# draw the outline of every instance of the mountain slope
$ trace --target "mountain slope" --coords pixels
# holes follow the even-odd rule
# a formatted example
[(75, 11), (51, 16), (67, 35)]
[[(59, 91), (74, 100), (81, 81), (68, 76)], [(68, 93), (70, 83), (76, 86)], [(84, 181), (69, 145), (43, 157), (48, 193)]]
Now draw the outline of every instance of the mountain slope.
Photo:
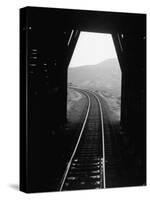
[(107, 60), (102, 62), (96, 65), (83, 66), (74, 68), (69, 68), (68, 73), (68, 82), (76, 85), (80, 87), (99, 90), (106, 90), (112, 94), (112, 95), (119, 96), (120, 94), (121, 73), (119, 64), (117, 60), (118, 59), (109, 59)]

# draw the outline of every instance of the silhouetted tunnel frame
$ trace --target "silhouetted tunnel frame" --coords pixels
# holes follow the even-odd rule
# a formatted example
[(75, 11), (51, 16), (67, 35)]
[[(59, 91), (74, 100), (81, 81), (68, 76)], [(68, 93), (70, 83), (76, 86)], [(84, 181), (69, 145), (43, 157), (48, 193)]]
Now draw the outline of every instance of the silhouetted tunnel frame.
[[(54, 77), (51, 77), (55, 85), (50, 84), (51, 88), (51, 92), (49, 96), (53, 98), (54, 100), (49, 99), (49, 104), (47, 103), (46, 105), (52, 104), (51, 109), (48, 116), (51, 120), (51, 124), (55, 121), (54, 114), (60, 118), (60, 123), (64, 123), (64, 119), (66, 115), (67, 81), (67, 69), (72, 56), (79, 36), (81, 31), (88, 31), (90, 32), (111, 34), (113, 39), (122, 73), (121, 116), (121, 122), (122, 128), (125, 134), (128, 135), (130, 145), (126, 146), (124, 153), (129, 152), (132, 159), (130, 160), (136, 160), (135, 164), (136, 174), (139, 174), (142, 178), (140, 184), (145, 182), (146, 170), (146, 90), (146, 14), (119, 13), (95, 11), (75, 10), (48, 8), (43, 8), (27, 7), (22, 9), (23, 12), (21, 22), (24, 27), (25, 24), (24, 30), (21, 30), (21, 37), (22, 55), (21, 66), (22, 70), (21, 77), (21, 125), (21, 145), (26, 148), (21, 150), (22, 160), (25, 159), (21, 164), (21, 169), (24, 170), (22, 179), (21, 184), (26, 185), (22, 181), (29, 182), (25, 179), (26, 174), (29, 180), (29, 173), (25, 167), (26, 165), (30, 165), (26, 160), (26, 153), (28, 150), (28, 144), (30, 133), (28, 135), (28, 125), (24, 119), (28, 117), (25, 109), (26, 107), (27, 112), (29, 107), (26, 90), (28, 92), (26, 85), (28, 78), (27, 68), (28, 64), (27, 53), (27, 47), (32, 48), (37, 45), (40, 50), (43, 59), (47, 58), (51, 59), (51, 54), (47, 51), (51, 50), (52, 55), (56, 58), (59, 63), (55, 66), (56, 72)], [(66, 31), (70, 36), (68, 39), (68, 44), (62, 41), (64, 37), (63, 32)], [(53, 50), (48, 47), (46, 43), (43, 45), (43, 38), (45, 42), (49, 41), (50, 36)], [(54, 96), (54, 92), (55, 87), (59, 87), (60, 94)], [(51, 33), (44, 39), (45, 34), (43, 30), (47, 29)], [(130, 147), (134, 146), (134, 151), (130, 152)], [(44, 145), (47, 140), (47, 136), (45, 136)], [(63, 109), (58, 114), (59, 108)], [(42, 110), (44, 104), (40, 105)], [(33, 31), (33, 35), (28, 34)], [(29, 30), (30, 25), (33, 29)], [(39, 131), (39, 137), (42, 132)], [(59, 100), (55, 101), (58, 96)], [(47, 163), (47, 158), (44, 162)], [(59, 137), (62, 135), (58, 133)], [(60, 44), (62, 45), (60, 49)], [(45, 178), (46, 176), (41, 176)]]
[[(145, 131), (145, 117), (146, 107), (143, 105), (146, 105), (146, 61), (146, 14), (121, 13), (97, 11), (63, 9), (47, 8), (40, 8), (28, 7), (25, 8), (27, 13), (30, 13), (28, 22), (32, 28), (32, 24), (36, 25), (38, 30), (40, 25), (41, 29), (44, 27), (48, 28), (48, 30), (63, 31), (69, 34), (68, 40), (66, 45), (65, 43), (63, 48), (61, 49), (65, 51), (65, 56), (62, 51), (62, 53), (65, 58), (63, 61), (61, 72), (67, 69), (75, 48), (80, 32), (84, 31), (87, 32), (111, 34), (113, 39), (117, 55), (120, 65), (122, 74), (121, 105), (121, 123), (124, 129), (128, 132), (128, 127), (132, 126), (133, 130), (136, 124), (132, 125), (133, 117), (139, 115), (143, 116), (143, 119), (141, 129)], [(62, 81), (63, 87), (67, 87), (67, 76), (66, 74), (63, 83)], [(63, 89), (64, 94), (63, 98), (67, 98), (67, 93), (66, 89)], [(60, 51), (58, 54), (58, 59), (62, 60)], [(64, 108), (62, 117), (64, 118), (65, 113), (66, 108)], [(58, 43), (55, 48), (59, 48)], [(141, 117), (136, 120), (141, 121)], [(48, 23), (47, 19), (51, 19)], [(56, 36), (52, 34), (52, 37), (56, 37)], [(66, 105), (62, 102), (62, 106)], [(136, 102), (137, 103), (133, 103), (132, 100)], [(140, 80), (140, 86), (138, 80)], [(138, 127), (136, 131), (139, 131)], [(53, 38), (56, 40), (58, 38)], [(140, 102), (143, 101), (143, 104)]]

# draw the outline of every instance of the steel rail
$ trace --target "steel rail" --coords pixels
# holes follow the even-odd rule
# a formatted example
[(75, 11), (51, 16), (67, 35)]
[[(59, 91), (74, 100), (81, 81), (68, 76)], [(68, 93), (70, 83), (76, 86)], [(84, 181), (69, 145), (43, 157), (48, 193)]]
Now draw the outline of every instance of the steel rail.
[(91, 92), (95, 97), (97, 100), (99, 104), (100, 111), (101, 115), (101, 123), (102, 137), (102, 142), (103, 156), (103, 187), (106, 188), (106, 182), (105, 167), (105, 143), (104, 128), (104, 122), (103, 115), (102, 106), (100, 101), (98, 97), (96, 96), (98, 95), (93, 92)]
[(89, 113), (90, 108), (91, 104), (90, 98), (88, 94), (82, 91), (88, 98), (88, 103), (89, 101), (88, 106), (88, 108), (86, 113), (86, 117), (85, 117), (83, 125), (81, 129), (79, 137), (74, 150), (69, 162), (68, 163), (68, 164), (65, 171), (64, 175), (62, 179), (61, 184), (59, 191), (62, 191), (66, 178), (71, 165), (72, 161), (77, 149), (82, 135), (85, 125), (86, 124)]

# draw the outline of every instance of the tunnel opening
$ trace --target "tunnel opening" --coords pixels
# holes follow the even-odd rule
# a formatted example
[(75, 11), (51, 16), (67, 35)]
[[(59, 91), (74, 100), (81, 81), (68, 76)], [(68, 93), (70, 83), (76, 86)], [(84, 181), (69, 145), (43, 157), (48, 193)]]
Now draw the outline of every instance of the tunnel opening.
[[(73, 89), (75, 87), (82, 89), (85, 89), (93, 91), (100, 95), (107, 103), (110, 111), (110, 116), (112, 122), (120, 124), (121, 106), (121, 90), (122, 74), (116, 50), (113, 39), (112, 34), (81, 31), (78, 39), (71, 59), (68, 68), (67, 101), (67, 120), (74, 124), (77, 120), (77, 111), (81, 109), (80, 106), (81, 106), (80, 101), (82, 101), (83, 96)], [(71, 40), (71, 36), (70, 34), (69, 43)]]

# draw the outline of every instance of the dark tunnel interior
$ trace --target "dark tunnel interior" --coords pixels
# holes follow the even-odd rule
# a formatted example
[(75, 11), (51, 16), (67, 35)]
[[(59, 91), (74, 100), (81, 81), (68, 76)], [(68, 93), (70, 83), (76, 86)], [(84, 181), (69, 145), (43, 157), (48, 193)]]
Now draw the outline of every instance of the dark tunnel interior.
[[(21, 127), (24, 134), (21, 137), (21, 143), (24, 147), (26, 139), (29, 151), (28, 159), (30, 164), (26, 172), (29, 176), (27, 190), (31, 191), (44, 190), (49, 190), (48, 186), (49, 178), (52, 176), (51, 171), (55, 169), (53, 176), (62, 172), (64, 168), (60, 170), (54, 165), (52, 165), (53, 159), (59, 165), (63, 165), (64, 157), (59, 157), (60, 151), (64, 148), (66, 139), (64, 128), (66, 121), (67, 87), (67, 69), (80, 33), (80, 31), (86, 31), (106, 33), (111, 33), (113, 38), (122, 73), (121, 106), (121, 126), (120, 135), (123, 146), (122, 155), (127, 164), (130, 163), (130, 168), (134, 169), (133, 181), (138, 185), (142, 185), (146, 184), (146, 19), (145, 15), (139, 14), (132, 14), (105, 12), (69, 10), (61, 9), (53, 9), (39, 8), (27, 7), (24, 11), (28, 17), (21, 17), (20, 23), (24, 24), (26, 22), (27, 26), (21, 30), (21, 37), (26, 37), (26, 42), (23, 44), (25, 48), (21, 48), (21, 56), (26, 50), (27, 58), (22, 61), (21, 81), (20, 83), (26, 92), (20, 91), (20, 98), (24, 99), (20, 108), (22, 113), (27, 113), (22, 116), (22, 119), (28, 118), (28, 122), (27, 126), (21, 120)], [(28, 129), (29, 135), (27, 139), (26, 132)], [(28, 113), (24, 108), (27, 104)], [(69, 40), (71, 33), (72, 35), (70, 42)]]

